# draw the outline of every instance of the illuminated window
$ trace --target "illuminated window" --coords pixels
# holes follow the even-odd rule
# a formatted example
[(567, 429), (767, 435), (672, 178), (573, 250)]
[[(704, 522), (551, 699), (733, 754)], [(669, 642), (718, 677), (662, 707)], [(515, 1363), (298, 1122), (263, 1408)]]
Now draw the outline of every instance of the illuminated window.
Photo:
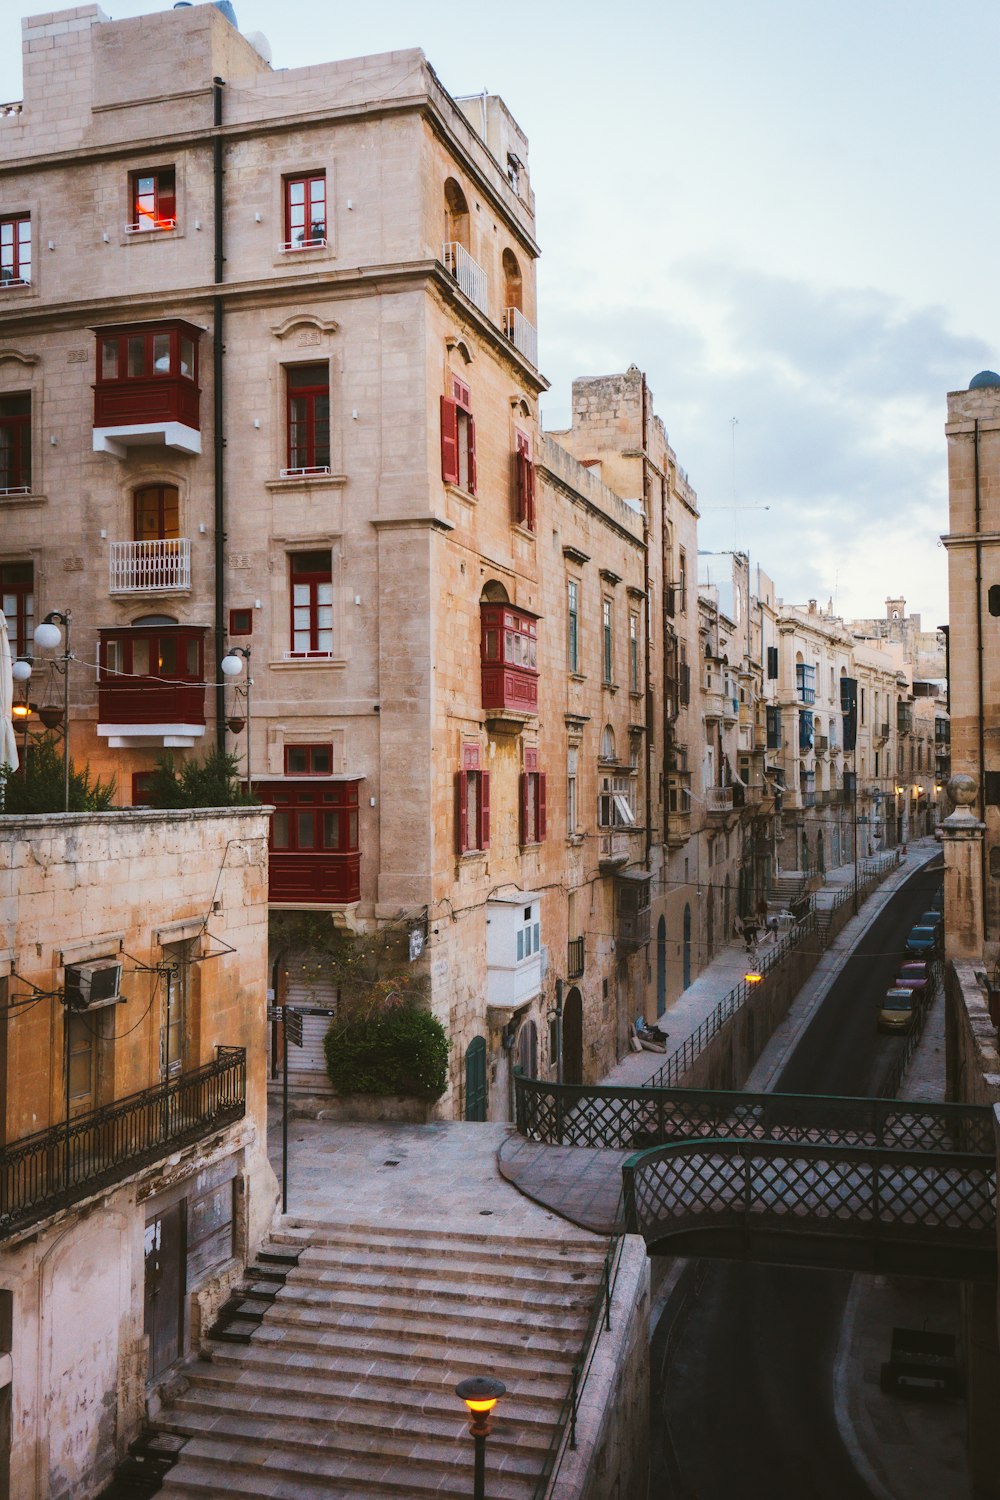
[(0, 218), (0, 286), (28, 286), (31, 280), (31, 223), (29, 214)]
[(174, 166), (135, 171), (129, 174), (130, 202), (130, 218), (126, 227), (129, 232), (162, 231), (176, 229), (176, 182)]
[(327, 243), (326, 177), (324, 172), (285, 178), (285, 249), (290, 251), (322, 247)]

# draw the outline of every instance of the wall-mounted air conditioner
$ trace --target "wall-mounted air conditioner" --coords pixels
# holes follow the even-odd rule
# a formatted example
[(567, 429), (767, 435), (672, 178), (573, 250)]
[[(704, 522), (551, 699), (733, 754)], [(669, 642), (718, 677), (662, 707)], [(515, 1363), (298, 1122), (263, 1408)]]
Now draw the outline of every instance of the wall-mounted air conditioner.
[(67, 1007), (76, 1010), (87, 1010), (118, 1002), (122, 964), (112, 960), (99, 960), (94, 962), (66, 966), (64, 991)]

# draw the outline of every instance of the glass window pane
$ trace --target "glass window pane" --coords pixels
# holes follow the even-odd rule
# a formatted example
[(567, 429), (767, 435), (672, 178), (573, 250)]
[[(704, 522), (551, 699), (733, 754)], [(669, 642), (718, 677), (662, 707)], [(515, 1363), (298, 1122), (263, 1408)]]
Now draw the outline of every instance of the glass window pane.
[(172, 676), (177, 674), (177, 643), (175, 638), (167, 637), (160, 640), (159, 645), (158, 672), (163, 675)]
[(186, 647), (186, 672), (189, 677), (197, 677), (199, 673), (199, 651), (198, 642), (194, 640), (188, 640)]
[(317, 584), (317, 599), (319, 604), (324, 605), (332, 604), (332, 583), (326, 582)]
[(181, 336), (180, 343), (180, 372), (183, 377), (193, 379), (195, 372), (195, 349), (194, 342), (185, 336)]
[(132, 675), (149, 676), (150, 666), (150, 641), (143, 639), (135, 639), (132, 645)]
[(289, 848), (289, 814), (284, 811), (277, 811), (272, 815), (271, 824), (271, 848), (283, 850)]
[(315, 746), (312, 750), (312, 764), (311, 769), (314, 774), (330, 774), (332, 770), (332, 752), (330, 746)]
[(308, 769), (308, 758), (306, 749), (302, 747), (287, 747), (286, 752), (287, 770), (289, 774), (305, 774)]
[(145, 339), (140, 336), (130, 336), (127, 341), (128, 378), (139, 378), (145, 375), (146, 371), (145, 362)]
[(315, 814), (310, 811), (301, 811), (296, 814), (297, 824), (297, 847), (301, 850), (315, 848)]
[(323, 815), (323, 847), (332, 850), (339, 849), (340, 845), (339, 837), (340, 833), (340, 814), (326, 811)]
[(170, 374), (170, 334), (162, 334), (154, 334), (152, 342), (153, 368), (156, 374)]
[(101, 364), (101, 374), (103, 379), (109, 380), (118, 378), (118, 339), (108, 338), (102, 341)]
[(319, 650), (332, 655), (333, 649), (333, 634), (332, 630), (325, 630), (321, 629), (318, 633), (318, 638), (317, 645)]
[(123, 642), (116, 640), (110, 640), (105, 645), (105, 669), (110, 674), (120, 674), (123, 669)]
[(305, 198), (305, 180), (299, 180), (297, 181), (290, 181), (288, 185), (289, 201), (290, 205), (299, 205), (304, 204)]
[(310, 588), (308, 584), (293, 584), (293, 605), (309, 604), (310, 592)]
[(293, 611), (293, 625), (296, 630), (304, 630), (308, 631), (311, 621), (311, 612), (308, 606), (296, 606)]

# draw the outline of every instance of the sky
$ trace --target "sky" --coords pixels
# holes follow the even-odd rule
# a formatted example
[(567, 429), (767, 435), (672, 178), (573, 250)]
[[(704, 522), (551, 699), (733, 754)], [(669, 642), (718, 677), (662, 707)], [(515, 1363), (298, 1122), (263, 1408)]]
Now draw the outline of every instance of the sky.
[[(499, 92), (527, 134), (537, 212), (540, 364), (552, 388), (542, 403), (549, 429), (568, 421), (573, 376), (612, 373), (635, 363), (645, 371), (677, 458), (699, 495), (701, 549), (747, 549), (788, 604), (816, 598), (849, 618), (883, 613), (885, 597), (902, 595), (929, 627), (947, 619), (946, 555), (938, 540), (947, 527), (945, 398), (983, 368), (1000, 368), (1000, 312), (995, 271), (1000, 215), (992, 151), (1000, 9), (988, 0), (949, 7), (944, 0), (756, 0), (636, 0), (621, 9), (591, 0), (537, 0), (520, 12), (475, 3), (320, 4), (317, 0), (234, 0), (241, 30), (265, 32), (278, 68), (420, 45), (451, 93)], [(18, 0), (0, 0), (0, 100), (20, 98)], [(104, 0), (116, 20), (162, 7), (153, 0)]]

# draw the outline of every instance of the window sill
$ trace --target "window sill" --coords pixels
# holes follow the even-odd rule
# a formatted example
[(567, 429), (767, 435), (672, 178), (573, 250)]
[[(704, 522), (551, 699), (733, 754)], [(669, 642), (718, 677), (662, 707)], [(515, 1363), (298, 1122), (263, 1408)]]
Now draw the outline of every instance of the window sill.
[(46, 503), (48, 497), (43, 493), (18, 491), (6, 492), (0, 491), (0, 507), (10, 507), (18, 505), (36, 505)]
[(458, 864), (473, 864), (478, 862), (485, 863), (489, 854), (489, 850), (476, 849), (470, 849), (464, 851), (456, 856)]
[(450, 482), (445, 481), (444, 484), (445, 491), (456, 498), (471, 506), (478, 504), (478, 497), (471, 492), (463, 489), (459, 486)]
[(576, 848), (582, 846), (585, 840), (585, 833), (574, 833), (576, 834), (567, 835), (566, 844), (570, 847)]
[(311, 657), (270, 659), (267, 663), (269, 668), (278, 670), (291, 669), (343, 668), (347, 666), (347, 659), (331, 656), (329, 657)]
[(613, 695), (617, 694), (619, 690), (619, 685), (613, 682), (603, 681), (602, 686), (604, 689)]
[(634, 688), (630, 688), (629, 693), (629, 697), (640, 702), (644, 696), (642, 691)]
[(303, 263), (307, 266), (317, 261), (323, 261), (334, 258), (334, 248), (331, 240), (327, 239), (321, 243), (298, 246), (291, 246), (284, 244), (277, 246), (273, 258), (273, 265), (277, 267)]
[(538, 851), (542, 846), (544, 840), (536, 840), (529, 842), (519, 844), (519, 851), (521, 855)]
[(526, 540), (537, 541), (537, 532), (521, 522), (511, 521), (511, 530)]
[(124, 245), (162, 241), (170, 242), (176, 239), (184, 237), (184, 230), (176, 223), (162, 228), (142, 229), (134, 229), (128, 226), (124, 226), (120, 242)]
[(273, 493), (310, 491), (314, 489), (342, 488), (347, 482), (347, 476), (343, 474), (326, 473), (324, 474), (313, 474), (264, 480), (265, 489)]
[(587, 679), (586, 674), (575, 672), (570, 672), (568, 675), (570, 679), (575, 682), (584, 683)]

